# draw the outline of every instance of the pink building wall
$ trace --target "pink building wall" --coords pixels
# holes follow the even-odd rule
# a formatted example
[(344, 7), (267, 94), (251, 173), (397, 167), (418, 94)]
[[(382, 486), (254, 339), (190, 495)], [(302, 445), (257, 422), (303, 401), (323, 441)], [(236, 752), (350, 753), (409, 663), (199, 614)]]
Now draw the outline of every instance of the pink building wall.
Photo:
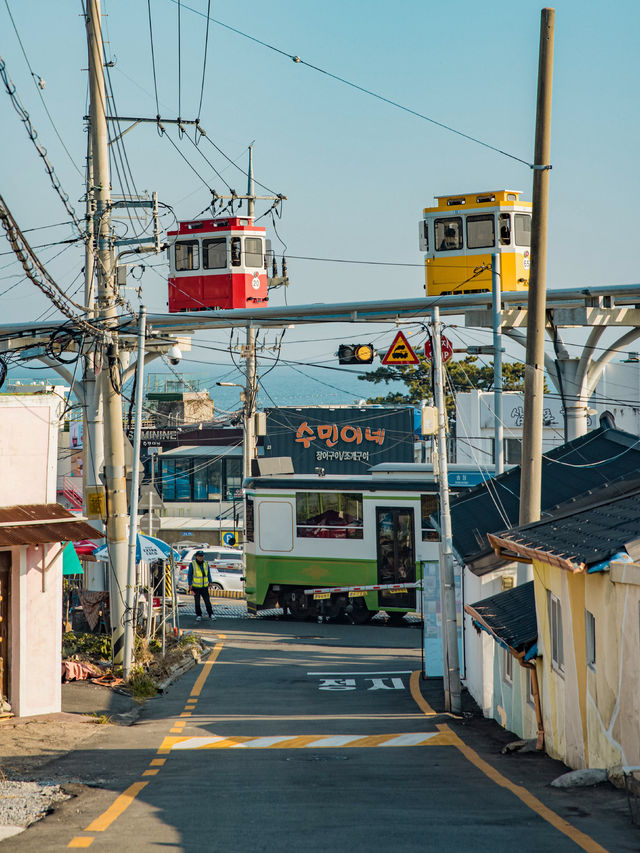
[[(11, 580), (11, 618), (9, 642), (11, 650), (9, 701), (16, 716), (27, 716), (58, 712), (61, 708), (61, 628), (62, 606), (62, 554), (59, 543), (47, 543), (38, 547), (24, 546), (9, 548), (12, 557)], [(59, 398), (49, 395), (27, 396), (0, 396), (0, 506), (52, 503), (56, 500), (56, 473)], [(43, 561), (47, 569), (43, 582)]]

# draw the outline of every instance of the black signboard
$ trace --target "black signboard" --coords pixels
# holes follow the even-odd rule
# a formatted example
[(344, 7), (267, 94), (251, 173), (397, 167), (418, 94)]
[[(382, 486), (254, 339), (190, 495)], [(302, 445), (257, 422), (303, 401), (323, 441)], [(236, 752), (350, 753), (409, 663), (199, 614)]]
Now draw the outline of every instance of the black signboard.
[(315, 473), (316, 468), (322, 468), (328, 474), (363, 474), (373, 465), (385, 462), (414, 462), (413, 411), (411, 407), (349, 407), (287, 407), (266, 409), (267, 421), (267, 434), (264, 439), (264, 456), (292, 457), (295, 474)]

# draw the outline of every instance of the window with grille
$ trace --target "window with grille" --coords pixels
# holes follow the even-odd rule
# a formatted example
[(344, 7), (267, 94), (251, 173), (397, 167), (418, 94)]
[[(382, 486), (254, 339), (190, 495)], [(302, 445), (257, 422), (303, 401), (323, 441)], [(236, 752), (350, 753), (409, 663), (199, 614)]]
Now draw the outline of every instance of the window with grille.
[(562, 616), (562, 609), (560, 601), (553, 593), (547, 590), (547, 598), (549, 622), (551, 646), (551, 659), (553, 668), (560, 673), (564, 673), (564, 658), (563, 639)]

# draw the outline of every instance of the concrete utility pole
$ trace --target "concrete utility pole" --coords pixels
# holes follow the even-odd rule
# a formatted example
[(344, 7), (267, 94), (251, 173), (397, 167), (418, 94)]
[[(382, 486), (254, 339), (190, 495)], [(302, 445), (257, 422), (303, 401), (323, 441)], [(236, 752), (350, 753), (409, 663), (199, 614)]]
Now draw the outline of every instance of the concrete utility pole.
[(109, 556), (110, 606), (112, 633), (112, 658), (115, 665), (122, 665), (124, 657), (124, 631), (125, 619), (131, 619), (132, 613), (126, 612), (127, 510), (121, 388), (121, 369), (118, 344), (115, 270), (115, 262), (110, 223), (111, 198), (104, 76), (104, 65), (100, 10), (100, 0), (87, 0), (86, 24), (88, 45), (90, 109), (89, 119), (93, 160), (93, 193), (95, 205), (94, 220), (95, 257), (97, 277), (98, 315), (106, 331), (111, 334), (111, 341), (102, 360), (100, 376), (104, 416), (106, 511), (107, 540)]
[(554, 29), (555, 10), (546, 7), (541, 13), (540, 41), (532, 207), (531, 261), (528, 302), (524, 406), (524, 422), (522, 447), (520, 509), (519, 524), (527, 524), (539, 520), (541, 503), (542, 422), (544, 399), (544, 349), (546, 314), (546, 277), (551, 124)]
[(500, 254), (494, 253), (492, 257), (492, 298), (493, 320), (493, 347), (494, 369), (494, 418), (495, 474), (498, 475), (504, 472), (504, 458), (502, 389), (503, 385), (502, 366), (501, 302)]
[(138, 527), (139, 471), (142, 414), (144, 397), (144, 375), (146, 320), (146, 307), (140, 306), (137, 364), (134, 435), (132, 456), (133, 460), (131, 486), (126, 595), (126, 611), (128, 616), (125, 625), (123, 672), (125, 679), (129, 677), (134, 655), (134, 635), (136, 620), (134, 611), (135, 599), (134, 593), (139, 583), (136, 565), (136, 558)]
[[(256, 334), (255, 330), (251, 325), (247, 326), (245, 355), (246, 361), (246, 380), (244, 408), (243, 478), (251, 477), (251, 464), (256, 455), (255, 426), (256, 399), (257, 395), (256, 348), (255, 346)], [(253, 174), (253, 146), (249, 145), (249, 162), (247, 195), (248, 215), (253, 220), (255, 213), (255, 190)]]
[(435, 306), (432, 310), (432, 355), (434, 367), (434, 398), (438, 413), (437, 445), (440, 511), (440, 558), (439, 563), (444, 690), (446, 710), (456, 713), (461, 712), (461, 694), (454, 570), (453, 561), (452, 533), (449, 500), (447, 448), (446, 411), (443, 377), (443, 369), (439, 308)]

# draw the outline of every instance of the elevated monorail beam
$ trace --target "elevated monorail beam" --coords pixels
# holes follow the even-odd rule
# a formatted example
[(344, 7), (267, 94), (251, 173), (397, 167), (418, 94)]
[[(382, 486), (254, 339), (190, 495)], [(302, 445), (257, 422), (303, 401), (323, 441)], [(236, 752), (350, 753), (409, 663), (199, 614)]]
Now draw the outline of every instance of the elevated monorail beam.
[[(422, 298), (351, 302), (345, 303), (317, 303), (295, 306), (269, 306), (261, 308), (188, 312), (173, 314), (148, 314), (148, 324), (157, 333), (193, 332), (212, 328), (255, 327), (283, 327), (293, 323), (306, 324), (341, 322), (369, 323), (419, 319), (425, 316), (434, 306), (438, 306), (442, 315), (460, 315), (471, 309), (491, 308), (491, 294), (487, 292)], [(547, 296), (547, 307), (554, 308), (577, 306), (605, 308), (627, 305), (640, 305), (640, 284), (594, 286), (549, 290)], [(0, 336), (23, 336), (27, 334), (44, 333), (60, 325), (49, 321), (41, 323), (17, 323), (0, 325)], [(503, 305), (508, 308), (526, 307), (527, 292), (505, 292), (502, 297)], [(119, 322), (120, 331), (136, 336), (137, 332), (137, 315), (121, 315)]]
[[(259, 327), (282, 327), (292, 323), (305, 324), (340, 322), (370, 323), (423, 318), (434, 306), (438, 306), (441, 314), (459, 315), (472, 308), (491, 308), (491, 293), (477, 293), (408, 299), (351, 302), (347, 303), (317, 303), (295, 306), (192, 312), (176, 314), (149, 314), (149, 322), (153, 329), (177, 332), (213, 328), (241, 327), (251, 325)], [(593, 306), (631, 304), (640, 304), (640, 284), (610, 285), (552, 290), (548, 292), (547, 303), (549, 308), (572, 305), (579, 306)], [(526, 308), (527, 292), (503, 293), (504, 306)], [(125, 327), (136, 322), (135, 317), (128, 321), (123, 318)]]

